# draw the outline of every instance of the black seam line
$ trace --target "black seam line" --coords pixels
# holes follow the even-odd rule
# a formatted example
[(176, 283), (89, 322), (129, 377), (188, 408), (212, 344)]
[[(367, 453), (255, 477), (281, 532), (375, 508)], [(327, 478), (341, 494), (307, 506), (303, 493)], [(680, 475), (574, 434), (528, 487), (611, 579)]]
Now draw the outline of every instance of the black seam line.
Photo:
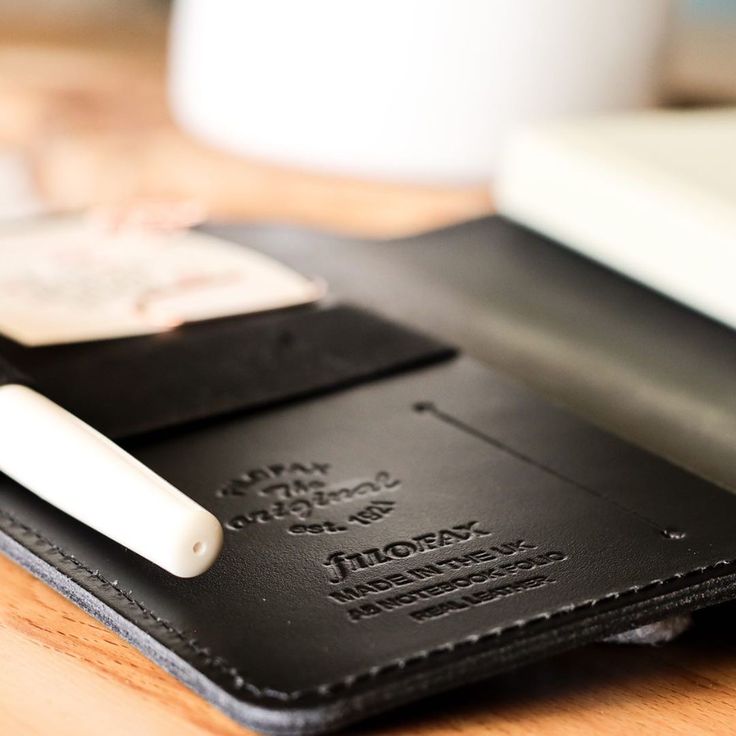
[[(139, 612), (180, 640), (185, 647), (202, 660), (201, 666), (210, 668), (219, 674), (231, 677), (233, 690), (245, 689), (254, 697), (263, 699), (271, 698), (283, 701), (294, 701), (311, 696), (326, 696), (339, 691), (347, 691), (364, 682), (376, 679), (380, 676), (400, 671), (439, 655), (447, 654), (463, 647), (474, 646), (512, 631), (519, 631), (533, 624), (554, 619), (598, 606), (604, 603), (632, 596), (685, 578), (703, 574), (724, 566), (733, 567), (736, 560), (723, 559), (685, 571), (676, 573), (667, 578), (653, 580), (645, 584), (632, 586), (622, 591), (613, 591), (602, 596), (567, 605), (478, 634), (470, 635), (458, 640), (420, 651), (410, 656), (372, 667), (367, 671), (348, 676), (334, 683), (325, 683), (306, 689), (289, 692), (258, 686), (244, 680), (237, 669), (220, 656), (214, 656), (209, 648), (199, 644), (196, 639), (189, 637), (164, 619), (148, 609), (129, 592), (125, 592), (116, 584), (77, 560), (31, 527), (18, 521), (9, 513), (0, 508), (0, 516), (6, 519), (10, 527), (15, 527), (47, 546), (49, 551), (60, 556), (62, 560), (87, 573), (103, 585), (112, 589)], [(135, 625), (145, 631), (141, 625), (129, 619)], [(195, 661), (188, 660), (196, 668)]]
[(480, 430), (450, 414), (440, 409), (432, 402), (418, 402), (413, 405), (415, 410), (423, 413), (427, 413), (446, 424), (488, 444), (505, 453), (538, 469), (604, 502), (610, 503), (621, 511), (631, 515), (663, 534), (667, 535), (667, 530), (664, 526), (653, 519), (605, 494), (581, 483), (485, 432)]

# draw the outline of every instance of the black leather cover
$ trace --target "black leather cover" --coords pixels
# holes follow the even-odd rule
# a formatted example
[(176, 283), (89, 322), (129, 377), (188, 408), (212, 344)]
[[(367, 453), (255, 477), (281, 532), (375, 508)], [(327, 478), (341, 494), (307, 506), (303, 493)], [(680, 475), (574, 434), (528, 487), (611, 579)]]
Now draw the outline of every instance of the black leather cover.
[(0, 544), (4, 551), (76, 601), (237, 720), (272, 733), (317, 733), (339, 727), (363, 717), (679, 611), (689, 610), (736, 596), (736, 496), (585, 423), (469, 358), (450, 358), (429, 341), (430, 354), (444, 361), (299, 401), (231, 414), (204, 424), (189, 424), (126, 440), (125, 446), (145, 463), (215, 513), (227, 529), (223, 553), (212, 569), (196, 579), (177, 579), (72, 520), (6, 479), (0, 485)]
[(220, 226), (213, 231), (256, 247), (304, 271), (322, 274), (336, 292), (376, 312), (444, 339), (601, 426), (706, 477), (736, 487), (736, 332), (634, 283), (538, 234), (496, 216), (396, 241), (363, 241), (275, 226)]

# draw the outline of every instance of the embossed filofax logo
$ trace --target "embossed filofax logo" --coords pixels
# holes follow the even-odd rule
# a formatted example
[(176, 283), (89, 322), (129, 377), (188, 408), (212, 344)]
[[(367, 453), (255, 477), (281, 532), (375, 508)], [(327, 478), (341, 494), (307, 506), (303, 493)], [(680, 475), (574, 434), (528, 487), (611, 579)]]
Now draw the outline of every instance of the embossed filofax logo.
[(464, 523), (414, 536), (410, 538), (391, 542), (380, 548), (373, 548), (351, 553), (340, 551), (332, 552), (322, 564), (327, 568), (329, 583), (337, 584), (345, 580), (352, 572), (380, 565), (397, 560), (402, 560), (440, 548), (470, 541), (476, 538), (492, 534), (478, 527), (478, 521), (470, 521)]

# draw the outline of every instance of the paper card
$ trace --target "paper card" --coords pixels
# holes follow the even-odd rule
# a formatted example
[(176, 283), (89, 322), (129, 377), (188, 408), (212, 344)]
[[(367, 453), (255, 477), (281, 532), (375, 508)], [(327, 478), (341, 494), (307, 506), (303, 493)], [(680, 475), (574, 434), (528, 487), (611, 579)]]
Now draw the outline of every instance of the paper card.
[(36, 346), (132, 336), (167, 330), (186, 322), (289, 307), (314, 302), (324, 294), (324, 287), (265, 255), (233, 243), (193, 231), (162, 232), (133, 229), (112, 230), (76, 217), (4, 229), (0, 234), (0, 332), (25, 345)]

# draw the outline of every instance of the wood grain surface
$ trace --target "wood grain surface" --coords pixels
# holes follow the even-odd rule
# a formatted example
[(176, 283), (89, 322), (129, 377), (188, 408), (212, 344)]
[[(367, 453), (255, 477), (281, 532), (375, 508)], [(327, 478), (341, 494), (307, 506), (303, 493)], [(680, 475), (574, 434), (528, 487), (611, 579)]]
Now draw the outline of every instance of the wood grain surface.
[[(0, 147), (23, 152), (31, 162), (40, 192), (50, 207), (61, 209), (152, 199), (197, 199), (215, 215), (247, 220), (284, 220), (338, 231), (383, 236), (414, 232), (485, 213), (491, 208), (486, 188), (438, 189), (355, 181), (273, 167), (265, 163), (231, 158), (188, 139), (169, 121), (163, 94), (163, 25), (123, 33), (117, 28), (10, 28), (0, 21)], [(657, 734), (728, 734), (736, 732), (736, 608), (722, 607), (702, 614), (695, 628), (672, 646), (637, 649), (598, 644), (404, 709), (351, 730), (352, 734), (393, 736), (488, 736), (623, 734), (639, 731)], [(13, 563), (0, 556), (0, 736), (100, 736), (221, 736), (247, 733), (101, 625)]]

